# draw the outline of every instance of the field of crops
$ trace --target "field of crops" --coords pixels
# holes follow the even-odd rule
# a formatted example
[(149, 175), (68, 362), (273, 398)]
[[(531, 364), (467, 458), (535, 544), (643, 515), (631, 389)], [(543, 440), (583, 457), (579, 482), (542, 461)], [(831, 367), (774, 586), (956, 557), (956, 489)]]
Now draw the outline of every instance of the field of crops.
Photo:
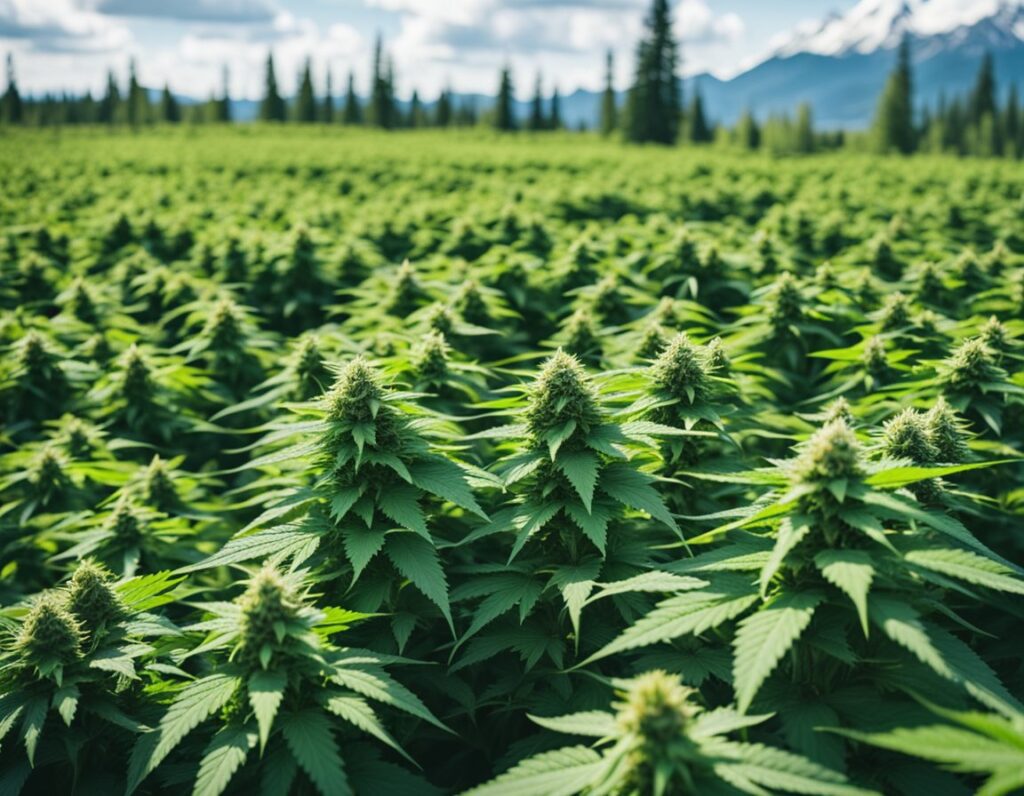
[(386, 134), (255, 128), (6, 134), (0, 149), (0, 794), (457, 794), (524, 796), (587, 794), (1012, 794), (1024, 786), (1024, 343), (1024, 164), (944, 159), (877, 159), (843, 154), (780, 161), (716, 151), (627, 148), (585, 136), (499, 138), (468, 132)]

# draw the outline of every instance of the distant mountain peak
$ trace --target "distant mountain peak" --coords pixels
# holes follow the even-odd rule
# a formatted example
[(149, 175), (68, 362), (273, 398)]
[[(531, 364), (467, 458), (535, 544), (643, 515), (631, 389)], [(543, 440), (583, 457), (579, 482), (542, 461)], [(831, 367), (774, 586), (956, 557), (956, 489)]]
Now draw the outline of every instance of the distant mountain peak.
[(896, 47), (905, 34), (918, 38), (942, 37), (958, 32), (963, 39), (973, 27), (984, 25), (1004, 40), (1008, 37), (1024, 41), (1024, 0), (862, 0), (846, 13), (829, 15), (818, 24), (801, 26), (768, 56), (784, 58), (803, 53), (840, 57), (856, 53), (865, 54)]

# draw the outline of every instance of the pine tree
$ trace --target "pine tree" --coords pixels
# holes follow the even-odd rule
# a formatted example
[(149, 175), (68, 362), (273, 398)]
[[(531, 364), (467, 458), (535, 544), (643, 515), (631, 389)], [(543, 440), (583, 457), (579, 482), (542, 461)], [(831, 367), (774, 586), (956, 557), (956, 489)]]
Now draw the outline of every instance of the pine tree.
[(510, 68), (506, 66), (501, 71), (499, 86), (494, 115), (494, 127), (501, 131), (510, 131), (516, 128), (513, 103), (513, 86)]
[(546, 127), (546, 123), (543, 106), (542, 83), (542, 78), (539, 72), (536, 79), (534, 96), (531, 101), (530, 110), (530, 114), (527, 123), (527, 129), (534, 131), (542, 130)]
[(98, 121), (107, 124), (113, 124), (117, 121), (121, 102), (119, 89), (112, 71), (108, 70), (106, 91), (104, 96), (100, 101), (98, 109)]
[(299, 90), (296, 98), (294, 112), (294, 119), (301, 123), (311, 123), (317, 121), (317, 105), (312, 82), (311, 67), (311, 60), (307, 58), (302, 72), (300, 76)]
[(687, 115), (689, 138), (692, 143), (706, 143), (713, 140), (713, 132), (708, 124), (704, 113), (703, 102), (699, 89), (695, 88), (689, 111)]
[(138, 82), (134, 57), (129, 63), (129, 84), (127, 102), (127, 120), (131, 126), (135, 127), (148, 121), (149, 102), (145, 91)]
[(446, 88), (440, 94), (436, 104), (434, 121), (437, 127), (448, 127), (452, 122), (452, 103), (451, 90)]
[(606, 54), (606, 63), (605, 86), (602, 96), (600, 123), (601, 134), (608, 137), (618, 126), (618, 112), (614, 86), (614, 79), (613, 72), (614, 64), (612, 51), (609, 49)]
[(326, 77), (325, 93), (323, 102), (321, 106), (320, 119), (323, 123), (330, 124), (335, 121), (335, 113), (331, 71), (328, 65)]
[(1002, 136), (1005, 143), (1005, 149), (1007, 154), (1020, 159), (1023, 154), (1020, 149), (1021, 127), (1021, 114), (1017, 87), (1014, 83), (1010, 88), (1007, 100), (1002, 116)]
[(348, 76), (346, 96), (342, 119), (344, 124), (349, 125), (356, 125), (362, 123), (362, 108), (358, 97), (355, 92), (354, 85), (354, 74), (350, 71)]
[(561, 110), (560, 105), (561, 105), (560, 94), (556, 85), (552, 93), (549, 123), (550, 130), (558, 130), (562, 128)]
[(160, 120), (165, 123), (175, 124), (181, 121), (181, 117), (180, 108), (177, 101), (171, 92), (166, 82), (161, 95), (158, 112)]
[(216, 103), (216, 121), (222, 123), (229, 123), (232, 119), (231, 110), (230, 87), (230, 73), (227, 65), (224, 65), (222, 71), (222, 90), (220, 99)]
[(369, 113), (369, 123), (388, 130), (395, 125), (395, 110), (393, 89), (394, 79), (393, 70), (389, 61), (386, 61), (381, 38), (378, 34), (375, 45), (373, 63), (373, 72)]
[(812, 113), (810, 105), (805, 102), (800, 105), (797, 112), (797, 117), (794, 135), (794, 148), (795, 152), (803, 154), (808, 154), (814, 151), (815, 145), (813, 127)]
[(874, 133), (876, 148), (882, 152), (896, 152), (908, 154), (914, 150), (916, 144), (913, 119), (913, 89), (910, 59), (909, 40), (905, 35), (899, 47), (896, 67), (890, 76), (880, 98), (874, 122)]
[(418, 90), (414, 89), (410, 102), (409, 121), (409, 126), (413, 128), (420, 128), (426, 126), (426, 120), (424, 110), (418, 94)]
[(645, 35), (638, 46), (635, 82), (629, 92), (627, 107), (627, 137), (634, 142), (674, 143), (678, 135), (682, 98), (677, 71), (679, 60), (678, 47), (672, 33), (670, 11), (667, 0), (653, 0), (650, 12), (645, 21)]
[(18, 124), (22, 122), (24, 117), (24, 106), (16, 82), (13, 58), (12, 54), (8, 53), (6, 59), (6, 89), (0, 101), (0, 121), (10, 124)]
[(996, 93), (993, 58), (990, 52), (986, 52), (982, 59), (978, 74), (968, 102), (969, 122), (977, 126), (986, 115), (995, 116), (996, 112)]
[(737, 123), (736, 132), (737, 143), (743, 148), (749, 150), (755, 150), (759, 148), (761, 141), (761, 132), (758, 124), (751, 111), (747, 109), (743, 113)]
[(275, 73), (272, 53), (268, 53), (265, 80), (265, 92), (260, 109), (260, 118), (264, 121), (285, 121), (285, 103), (279, 93)]

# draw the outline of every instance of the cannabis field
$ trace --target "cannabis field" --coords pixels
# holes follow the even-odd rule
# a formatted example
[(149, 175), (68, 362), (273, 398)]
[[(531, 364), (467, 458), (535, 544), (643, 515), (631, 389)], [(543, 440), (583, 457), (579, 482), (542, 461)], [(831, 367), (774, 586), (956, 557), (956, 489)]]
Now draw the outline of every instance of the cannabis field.
[(707, 149), (632, 149), (588, 138), (251, 128), (7, 133), (0, 146), (0, 794), (472, 794), (478, 796), (741, 794), (1012, 794), (1024, 787), (1024, 199), (1024, 166), (1007, 162), (830, 155), (780, 161)]

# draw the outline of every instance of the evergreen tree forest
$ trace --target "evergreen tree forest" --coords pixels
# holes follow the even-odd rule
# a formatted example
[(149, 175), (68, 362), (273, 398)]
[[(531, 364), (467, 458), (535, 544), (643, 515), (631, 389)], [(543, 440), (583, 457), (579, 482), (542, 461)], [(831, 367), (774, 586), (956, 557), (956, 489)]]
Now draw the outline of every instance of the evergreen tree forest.
[[(943, 153), (961, 156), (1024, 158), (1024, 113), (1017, 85), (999, 86), (990, 52), (980, 57), (972, 88), (963, 95), (948, 95), (929, 105), (915, 98), (913, 47), (906, 37), (895, 50), (893, 68), (879, 95), (871, 124), (867, 131), (816, 130), (811, 105), (761, 116), (747, 108), (732, 126), (722, 125), (708, 114), (699, 84), (681, 78), (682, 51), (668, 0), (651, 0), (626, 88), (616, 87), (613, 52), (605, 53), (601, 91), (595, 97), (594, 130), (602, 136), (636, 144), (714, 145), (775, 155), (804, 154), (843, 147), (886, 154)], [(329, 64), (318, 78), (319, 65), (306, 58), (291, 98), (281, 91), (273, 51), (267, 53), (256, 117), (260, 122), (365, 126), (382, 129), (484, 127), (503, 133), (565, 130), (557, 75), (536, 74), (530, 99), (517, 99), (513, 69), (508, 63), (499, 71), (494, 99), (478, 104), (473, 96), (460, 97), (448, 86), (431, 100), (414, 87), (408, 100), (396, 95), (398, 75), (382, 37), (378, 36), (365, 86), (349, 71), (343, 90), (336, 93)], [(122, 77), (110, 69), (102, 93), (28, 95), (20, 89), (15, 60), (8, 52), (0, 108), (0, 125), (51, 127), (82, 125), (140, 126), (237, 122), (226, 66), (220, 87), (203, 100), (177, 95), (170, 86), (142, 86), (133, 59)]]

